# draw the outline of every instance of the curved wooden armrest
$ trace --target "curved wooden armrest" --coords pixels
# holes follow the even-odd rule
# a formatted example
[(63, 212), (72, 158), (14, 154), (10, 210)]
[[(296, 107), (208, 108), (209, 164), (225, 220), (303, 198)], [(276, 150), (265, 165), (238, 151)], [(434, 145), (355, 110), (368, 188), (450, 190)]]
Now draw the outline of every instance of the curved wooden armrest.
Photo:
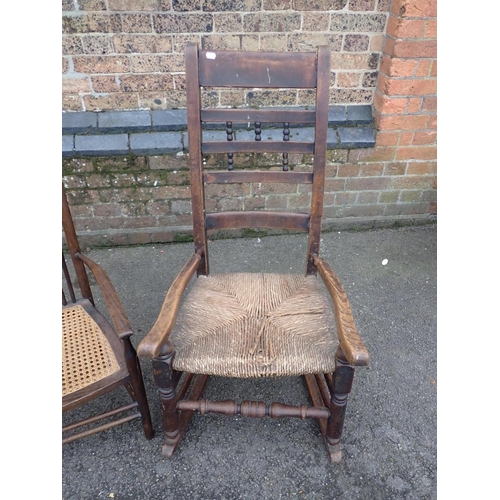
[(317, 255), (313, 255), (313, 260), (325, 285), (329, 292), (333, 303), (339, 340), (343, 352), (346, 358), (351, 365), (358, 366), (366, 366), (369, 362), (369, 354), (357, 331), (354, 320), (346, 293), (338, 277), (329, 264)]
[(94, 276), (101, 291), (112, 321), (119, 337), (122, 338), (132, 335), (132, 329), (124, 308), (114, 287), (110, 279), (103, 269), (96, 263), (87, 257), (80, 253), (76, 253), (75, 257), (83, 262), (90, 270)]
[(182, 296), (188, 284), (198, 267), (201, 257), (197, 252), (188, 260), (181, 270), (172, 284), (168, 291), (157, 319), (150, 331), (140, 343), (137, 352), (140, 357), (153, 359), (158, 356), (161, 352), (173, 328), (180, 305)]

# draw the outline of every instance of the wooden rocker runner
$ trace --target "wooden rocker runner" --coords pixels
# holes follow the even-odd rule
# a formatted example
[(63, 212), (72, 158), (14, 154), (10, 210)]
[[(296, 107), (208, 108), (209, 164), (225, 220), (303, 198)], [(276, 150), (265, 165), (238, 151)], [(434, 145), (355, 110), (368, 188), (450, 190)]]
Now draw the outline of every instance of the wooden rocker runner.
[[(332, 462), (341, 461), (341, 438), (347, 399), (351, 387), (355, 366), (368, 365), (369, 355), (357, 332), (346, 293), (334, 271), (319, 255), (326, 158), (330, 71), (330, 53), (328, 47), (319, 47), (317, 52), (268, 52), (202, 51), (193, 43), (186, 46), (186, 72), (189, 148), (194, 240), (195, 252), (188, 260), (169, 289), (155, 324), (138, 347), (139, 356), (152, 359), (155, 381), (159, 390), (165, 439), (162, 451), (164, 456), (171, 457), (181, 441), (193, 412), (277, 418), (290, 417), (317, 419)], [(276, 228), (309, 232), (305, 275), (262, 273), (245, 273), (210, 274), (206, 230), (229, 228)], [(207, 213), (205, 207), (204, 184), (247, 183), (311, 183), (312, 191), (310, 213), (292, 213), (267, 210)], [(296, 406), (256, 401), (207, 401), (201, 398), (208, 376), (245, 378), (288, 376), (304, 376), (312, 401), (311, 405)], [(218, 87), (276, 89), (308, 89), (315, 92), (316, 104), (313, 110), (287, 109), (202, 109), (201, 87)], [(263, 171), (235, 169), (235, 153), (265, 153), (276, 152), (283, 155), (282, 170)], [(293, 172), (288, 165), (288, 153), (306, 153), (314, 155), (312, 172)], [(228, 155), (228, 171), (203, 171), (203, 154), (223, 153)], [(206, 140), (201, 126), (206, 122), (226, 124), (226, 138), (222, 141)], [(314, 142), (290, 141), (291, 124), (314, 127)], [(262, 126), (269, 124), (283, 123), (283, 140), (270, 140), (262, 137)], [(234, 127), (235, 123), (254, 124), (255, 140), (238, 140)], [(195, 283), (182, 300), (188, 284), (196, 273)]]

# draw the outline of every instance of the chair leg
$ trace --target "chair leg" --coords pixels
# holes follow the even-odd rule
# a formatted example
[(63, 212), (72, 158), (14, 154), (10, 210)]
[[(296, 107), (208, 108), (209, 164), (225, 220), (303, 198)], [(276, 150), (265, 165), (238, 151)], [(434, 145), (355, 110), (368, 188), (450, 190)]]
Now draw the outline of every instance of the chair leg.
[(336, 366), (331, 389), (331, 397), (329, 405), (331, 414), (327, 422), (326, 437), (326, 441), (328, 445), (331, 460), (334, 464), (340, 462), (342, 458), (342, 452), (340, 443), (343, 427), (348, 396), (351, 390), (354, 373), (354, 367), (348, 363), (341, 348), (339, 347), (336, 354)]
[(175, 352), (171, 351), (161, 355), (153, 359), (153, 371), (155, 382), (159, 391), (162, 415), (162, 422), (165, 434), (165, 442), (162, 447), (162, 455), (170, 459), (181, 439), (179, 412), (176, 407), (177, 403), (176, 388), (176, 381), (174, 378), (174, 372), (172, 364)]
[(130, 384), (133, 392), (133, 396), (137, 403), (146, 439), (151, 440), (154, 436), (154, 431), (152, 425), (151, 417), (145, 389), (141, 369), (137, 355), (129, 337), (123, 339), (126, 362), (130, 376)]

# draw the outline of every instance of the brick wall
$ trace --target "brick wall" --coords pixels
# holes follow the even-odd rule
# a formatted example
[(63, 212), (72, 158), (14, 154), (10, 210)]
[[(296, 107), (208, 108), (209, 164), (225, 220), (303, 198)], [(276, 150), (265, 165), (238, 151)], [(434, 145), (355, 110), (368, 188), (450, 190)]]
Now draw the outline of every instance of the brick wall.
[[(328, 156), (324, 214), (326, 228), (362, 228), (433, 221), (437, 211), (436, 97), (436, 0), (336, 0), (332, 1), (264, 0), (226, 1), (176, 0), (68, 0), (63, 3), (63, 110), (154, 109), (182, 107), (185, 101), (183, 77), (183, 47), (187, 40), (197, 39), (204, 47), (253, 50), (312, 50), (318, 43), (328, 43), (332, 50), (332, 72), (330, 104), (372, 104), (376, 130), (376, 146), (362, 149), (329, 149)], [(63, 174), (78, 229), (90, 244), (128, 244), (183, 239), (189, 234), (191, 219), (186, 155), (181, 152), (173, 155), (96, 158), (64, 158)], [(308, 202), (307, 186), (282, 187), (251, 185), (243, 188), (252, 196), (245, 202), (235, 186), (211, 194), (208, 209), (302, 209)], [(241, 158), (239, 165), (273, 169), (280, 159), (269, 156), (264, 161), (261, 157)], [(213, 104), (248, 103), (246, 95), (225, 96), (217, 92)], [(297, 154), (290, 163), (296, 169), (307, 169), (310, 158)], [(207, 168), (216, 167), (222, 158), (207, 157)], [(292, 104), (307, 104), (297, 93)]]
[[(63, 110), (167, 109), (185, 106), (184, 49), (186, 42), (193, 41), (208, 49), (277, 50), (307, 51), (326, 43), (332, 50), (331, 103), (372, 103), (390, 0), (103, 0), (63, 0)], [(259, 96), (229, 91), (210, 95), (216, 105), (251, 105)], [(295, 92), (287, 96), (287, 104), (310, 104), (307, 92)], [(273, 104), (272, 97), (266, 103)]]

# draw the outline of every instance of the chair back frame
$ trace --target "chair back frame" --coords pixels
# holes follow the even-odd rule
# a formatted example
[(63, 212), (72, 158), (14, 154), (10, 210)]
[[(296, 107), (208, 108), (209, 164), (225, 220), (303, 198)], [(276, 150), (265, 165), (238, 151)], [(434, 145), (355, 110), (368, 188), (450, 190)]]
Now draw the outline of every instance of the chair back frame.
[[(196, 275), (209, 275), (209, 265), (207, 239), (207, 230), (233, 228), (263, 228), (308, 231), (308, 244), (306, 264), (306, 275), (315, 275), (317, 270), (313, 257), (319, 253), (323, 204), (327, 140), (330, 69), (330, 52), (327, 46), (320, 46), (316, 52), (252, 52), (199, 50), (197, 44), (186, 44), (186, 77), (187, 109), (194, 244), (195, 250), (201, 257)], [(275, 212), (266, 210), (233, 212), (206, 213), (204, 189), (205, 183), (237, 183), (241, 182), (279, 182), (312, 184), (311, 205), (310, 213)], [(287, 88), (315, 90), (315, 110), (283, 109), (202, 109), (201, 87), (221, 87), (283, 89)], [(285, 171), (232, 171), (232, 155), (236, 152), (252, 152), (256, 153), (273, 152), (283, 153), (284, 170), (288, 170), (288, 153), (314, 154), (312, 173)], [(203, 154), (228, 153), (229, 172), (203, 172)], [(314, 125), (315, 133), (314, 142), (289, 141), (289, 123)], [(202, 126), (206, 122), (226, 123), (227, 142), (204, 141)], [(233, 122), (255, 122), (255, 141), (233, 141)], [(284, 124), (283, 141), (261, 140), (260, 127), (262, 122), (275, 123), (280, 122)]]

